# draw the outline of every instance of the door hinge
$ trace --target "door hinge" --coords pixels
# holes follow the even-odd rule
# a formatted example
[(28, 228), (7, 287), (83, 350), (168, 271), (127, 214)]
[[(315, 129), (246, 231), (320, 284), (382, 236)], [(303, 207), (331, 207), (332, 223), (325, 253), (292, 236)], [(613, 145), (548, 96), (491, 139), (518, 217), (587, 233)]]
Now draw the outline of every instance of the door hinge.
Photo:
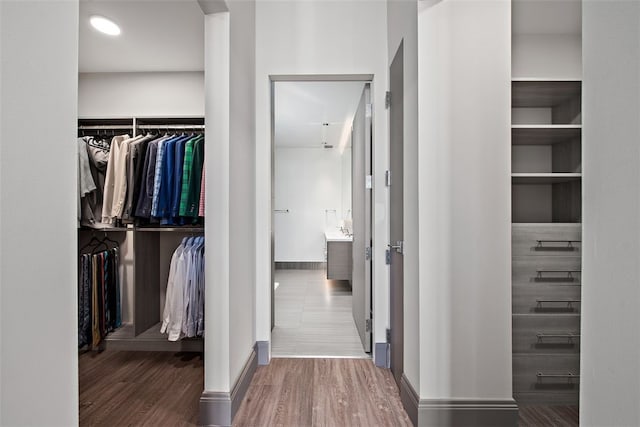
[(386, 330), (386, 341), (387, 343), (391, 343), (391, 330), (392, 329), (388, 328)]
[(390, 108), (391, 104), (391, 93), (390, 91), (386, 91), (385, 96), (385, 108), (388, 109)]
[(367, 261), (371, 260), (372, 254), (372, 248), (370, 247), (365, 247), (365, 260)]
[(385, 259), (386, 265), (390, 265), (391, 263), (391, 253), (390, 249), (386, 249), (388, 250), (385, 250)]
[(372, 189), (373, 184), (372, 175), (366, 175), (365, 178), (365, 189)]
[(370, 317), (369, 319), (365, 319), (365, 330), (367, 333), (371, 332), (372, 328), (371, 321)]
[(391, 185), (391, 172), (392, 171), (389, 170), (385, 171), (385, 185), (388, 187), (392, 186)]

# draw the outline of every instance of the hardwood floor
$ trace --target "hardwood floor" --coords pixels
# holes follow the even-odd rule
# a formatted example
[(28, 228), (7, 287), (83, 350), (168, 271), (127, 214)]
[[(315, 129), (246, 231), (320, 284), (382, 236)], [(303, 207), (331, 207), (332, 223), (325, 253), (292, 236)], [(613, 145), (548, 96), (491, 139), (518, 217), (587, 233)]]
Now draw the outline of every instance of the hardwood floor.
[(325, 270), (276, 270), (275, 279), (279, 284), (275, 292), (275, 327), (272, 332), (272, 357), (343, 357), (368, 358), (369, 356), (364, 350), (352, 316), (352, 298), (351, 287), (347, 281), (327, 280)]
[(577, 427), (579, 424), (579, 410), (578, 406), (553, 406), (531, 405), (519, 405), (519, 427)]
[[(391, 426), (411, 426), (410, 422), (401, 404), (395, 383), (389, 370), (376, 368), (370, 360), (362, 359), (272, 359), (270, 365), (259, 367), (234, 421), (237, 426)], [(80, 384), (80, 426), (197, 426), (199, 399), (203, 389), (203, 361), (199, 353), (140, 352), (107, 351), (100, 353), (84, 353), (79, 358)]]
[(299, 359), (272, 359), (270, 365), (258, 368), (245, 398), (234, 420), (235, 426), (390, 426), (411, 426), (411, 423), (401, 404), (396, 385), (389, 370), (375, 367), (371, 360), (359, 359)]
[(142, 352), (107, 351), (100, 353), (84, 353), (79, 357), (80, 415), (80, 426), (197, 426), (198, 419), (199, 399), (204, 387), (203, 381), (204, 375), (202, 356), (198, 353)]
[[(410, 421), (400, 402), (396, 385), (389, 370), (375, 367), (369, 359), (298, 359), (272, 359), (271, 364), (258, 368), (234, 421), (234, 426), (411, 426)], [(85, 353), (79, 357), (80, 391), (80, 426), (198, 426), (199, 399), (203, 389), (204, 368), (201, 353), (144, 352), (107, 351), (100, 353)], [(521, 405), (519, 416), (519, 427), (578, 427), (578, 406), (536, 406)]]

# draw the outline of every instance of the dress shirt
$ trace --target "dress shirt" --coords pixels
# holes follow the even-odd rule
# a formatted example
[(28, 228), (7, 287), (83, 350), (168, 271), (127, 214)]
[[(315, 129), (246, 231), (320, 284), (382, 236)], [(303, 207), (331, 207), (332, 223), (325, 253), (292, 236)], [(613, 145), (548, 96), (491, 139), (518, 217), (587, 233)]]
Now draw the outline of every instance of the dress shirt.
[(200, 191), (200, 187), (202, 175), (202, 169), (204, 161), (204, 138), (200, 138), (195, 141), (193, 148), (193, 158), (191, 172), (191, 176), (189, 182), (186, 204), (185, 216), (194, 218), (198, 217)]
[(112, 222), (122, 217), (126, 200), (127, 189), (128, 185), (128, 173), (129, 161), (130, 145), (145, 138), (145, 136), (137, 136), (137, 137), (126, 140), (121, 143), (120, 146), (119, 154), (116, 160), (113, 198), (111, 214)]
[(130, 139), (129, 135), (123, 135), (119, 136), (116, 136), (112, 139), (111, 144), (105, 179), (104, 194), (103, 198), (102, 221), (103, 223), (112, 224), (112, 209), (115, 189), (116, 159), (119, 158), (120, 148), (123, 141)]

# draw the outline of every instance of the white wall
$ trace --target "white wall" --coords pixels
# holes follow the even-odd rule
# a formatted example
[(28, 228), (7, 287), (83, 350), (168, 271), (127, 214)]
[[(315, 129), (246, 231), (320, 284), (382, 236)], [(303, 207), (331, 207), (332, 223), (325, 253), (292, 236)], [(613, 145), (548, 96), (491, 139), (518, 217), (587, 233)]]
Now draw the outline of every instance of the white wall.
[(228, 1), (231, 23), (230, 41), (231, 45), (230, 70), (230, 180), (230, 232), (232, 237), (229, 245), (230, 267), (229, 285), (230, 291), (230, 376), (233, 385), (246, 362), (255, 343), (255, 240), (255, 111), (252, 107), (255, 103), (255, 1)]
[(343, 159), (338, 148), (326, 149), (319, 147), (275, 147), (275, 209), (289, 209), (288, 213), (274, 213), (275, 249), (275, 262), (325, 262), (324, 248), (325, 244), (324, 233), (326, 229), (336, 229), (351, 205), (343, 206), (343, 182), (346, 178), (350, 184), (351, 165), (343, 174)]
[(205, 391), (226, 392), (231, 391), (230, 366), (230, 266), (230, 211), (229, 207), (230, 177), (229, 145), (230, 105), (230, 19), (228, 11), (205, 15), (205, 122), (207, 139), (216, 141), (216, 144), (206, 144), (205, 149), (206, 186), (205, 215), (207, 223), (205, 229), (205, 265), (206, 287), (205, 298), (204, 385)]
[(384, 93), (388, 86), (386, 48), (386, 3), (379, 1), (365, 1), (313, 2), (261, 0), (257, 2), (256, 13), (256, 219), (257, 316), (256, 321), (257, 340), (270, 340), (270, 253), (271, 209), (270, 190), (271, 174), (270, 88), (269, 75), (312, 74), (374, 74), (372, 93), (374, 108), (374, 265), (374, 342), (386, 342), (385, 331), (388, 324), (388, 270), (383, 261), (389, 232), (386, 224), (388, 195), (384, 183), (384, 174), (388, 161), (387, 145), (388, 129), (384, 104)]
[[(78, 424), (78, 384), (76, 258), (77, 167), (76, 138), (78, 31), (78, 1), (4, 1), (0, 3), (1, 96), (0, 101), (0, 201), (0, 334), (1, 338), (0, 365), (0, 425), (13, 426), (30, 425), (69, 426)], [(35, 259), (24, 254), (35, 251), (44, 255)]]
[(127, 117), (136, 116), (147, 117), (204, 116), (204, 72), (138, 72), (136, 73), (80, 73), (79, 78), (78, 109), (79, 117)]
[(512, 67), (512, 78), (580, 79), (582, 75), (581, 36), (572, 34), (514, 34), (512, 41), (512, 52), (513, 56)]
[(510, 101), (511, 55), (510, 0), (444, 0), (440, 2), (419, 2), (418, 22), (419, 78), (419, 219), (420, 310), (419, 333), (420, 352), (419, 393), (422, 399), (512, 399), (511, 368), (511, 296)]
[(420, 313), (419, 299), (420, 267), (419, 251), (418, 182), (419, 173), (418, 152), (418, 39), (417, 0), (387, 0), (388, 48), (388, 65), (390, 66), (401, 42), (403, 40), (404, 68), (404, 178), (404, 206), (403, 219), (405, 243), (404, 254), (404, 374), (415, 390), (419, 391), (419, 335)]
[(350, 231), (352, 231), (352, 173), (351, 175), (352, 165), (352, 149), (350, 143), (349, 146), (345, 147), (341, 157), (342, 165), (341, 171), (342, 173), (342, 216), (338, 219), (351, 220), (345, 224), (347, 227), (351, 226)]
[(640, 110), (640, 5), (637, 1), (583, 1), (583, 58), (584, 62), (583, 105), (584, 122), (582, 136), (584, 173), (583, 182), (583, 252), (580, 424), (586, 426), (640, 426), (640, 335), (638, 331), (640, 316), (638, 305), (640, 298), (640, 202), (640, 171), (638, 167), (640, 156), (640, 129), (638, 122)]

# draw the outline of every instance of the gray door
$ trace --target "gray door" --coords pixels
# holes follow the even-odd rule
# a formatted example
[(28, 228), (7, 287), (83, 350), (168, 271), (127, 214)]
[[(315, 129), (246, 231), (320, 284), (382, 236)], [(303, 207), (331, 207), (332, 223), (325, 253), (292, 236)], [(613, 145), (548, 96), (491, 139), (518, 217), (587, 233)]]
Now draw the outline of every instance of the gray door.
[(403, 234), (403, 44), (402, 42), (390, 66), (390, 174), (388, 184), (390, 184), (390, 243), (389, 247), (391, 264), (390, 264), (390, 366), (397, 384), (399, 385), (403, 370), (403, 256), (402, 252), (404, 239)]
[(353, 229), (352, 298), (352, 314), (365, 352), (371, 352), (371, 315), (372, 311), (371, 300), (371, 221), (371, 186), (367, 184), (367, 176), (371, 175), (372, 111), (370, 100), (370, 85), (366, 83), (352, 124), (352, 208)]

